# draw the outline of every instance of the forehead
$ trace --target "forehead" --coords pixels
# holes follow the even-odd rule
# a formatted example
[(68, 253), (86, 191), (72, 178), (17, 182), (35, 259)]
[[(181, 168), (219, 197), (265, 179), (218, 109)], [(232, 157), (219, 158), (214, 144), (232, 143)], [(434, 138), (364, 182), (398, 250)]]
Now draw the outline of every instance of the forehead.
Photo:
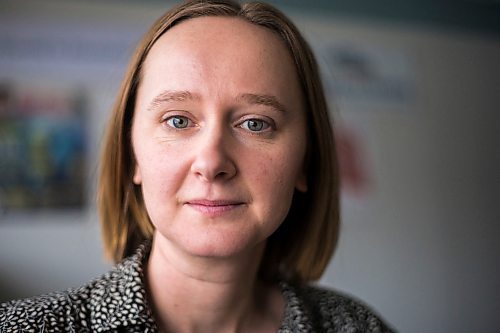
[(248, 22), (241, 18), (231, 17), (201, 17), (184, 21), (165, 32), (155, 43), (147, 56), (143, 69), (141, 83), (139, 87), (139, 97), (149, 98), (161, 90), (185, 90), (213, 98), (217, 96), (230, 98), (243, 93), (268, 94), (274, 95), (289, 107), (302, 108), (302, 94), (294, 63), (286, 45), (277, 34), (266, 28)]
[(235, 17), (208, 16), (204, 17), (189, 19), (178, 24), (166, 31), (153, 47), (157, 49), (163, 46), (168, 45), (179, 47), (189, 47), (192, 51), (196, 49), (209, 49), (215, 52), (222, 52), (227, 48), (240, 48), (247, 49), (251, 48), (256, 52), (274, 51), (278, 55), (284, 56), (288, 53), (283, 42), (277, 34), (270, 30), (261, 26), (251, 23), (241, 18)]
[(155, 71), (176, 68), (187, 65), (194, 69), (204, 70), (219, 69), (224, 66), (228, 72), (234, 74), (238, 71), (244, 71), (245, 67), (257, 73), (270, 72), (292, 79), (295, 74), (295, 67), (291, 57), (284, 43), (278, 35), (269, 29), (250, 23), (241, 18), (231, 17), (201, 17), (184, 21), (165, 32), (154, 44), (145, 61), (145, 71), (153, 67)]

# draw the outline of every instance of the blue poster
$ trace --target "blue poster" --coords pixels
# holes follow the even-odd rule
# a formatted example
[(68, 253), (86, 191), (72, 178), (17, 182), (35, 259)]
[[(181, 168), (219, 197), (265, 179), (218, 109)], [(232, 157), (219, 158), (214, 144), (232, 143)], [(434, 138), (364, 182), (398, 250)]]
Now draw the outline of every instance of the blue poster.
[(33, 89), (20, 88), (10, 84), (1, 84), (0, 89), (0, 213), (19, 212), (30, 210), (51, 209), (82, 209), (85, 204), (87, 136), (86, 125), (86, 97), (84, 93), (76, 89), (70, 92), (53, 89)]

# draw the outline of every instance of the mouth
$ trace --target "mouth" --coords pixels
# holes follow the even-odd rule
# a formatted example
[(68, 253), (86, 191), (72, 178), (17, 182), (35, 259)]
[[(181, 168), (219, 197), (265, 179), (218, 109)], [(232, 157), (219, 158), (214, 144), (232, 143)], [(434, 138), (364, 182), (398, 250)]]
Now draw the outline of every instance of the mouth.
[(242, 207), (246, 204), (240, 201), (230, 200), (210, 200), (202, 199), (200, 200), (190, 200), (184, 203), (185, 205), (201, 213), (210, 217), (216, 217), (232, 211)]

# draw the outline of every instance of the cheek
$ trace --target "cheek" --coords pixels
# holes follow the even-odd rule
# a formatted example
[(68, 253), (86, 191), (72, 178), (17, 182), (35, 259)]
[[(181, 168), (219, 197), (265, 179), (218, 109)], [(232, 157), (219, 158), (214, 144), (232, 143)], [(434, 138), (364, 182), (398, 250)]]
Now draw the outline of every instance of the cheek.
[(276, 152), (264, 158), (255, 160), (252, 164), (246, 163), (248, 167), (248, 174), (251, 175), (247, 181), (254, 190), (254, 199), (260, 200), (266, 211), (273, 211), (278, 214), (278, 209), (283, 214), (287, 213), (294, 191), (297, 178), (302, 169), (303, 158), (298, 158), (299, 154), (294, 154), (289, 151)]
[(143, 149), (136, 155), (138, 173), (140, 173), (143, 194), (147, 207), (151, 204), (160, 204), (164, 203), (166, 197), (170, 197), (175, 195), (175, 191), (180, 185), (186, 168), (182, 166), (186, 163), (174, 150), (163, 147), (163, 149), (145, 149)]

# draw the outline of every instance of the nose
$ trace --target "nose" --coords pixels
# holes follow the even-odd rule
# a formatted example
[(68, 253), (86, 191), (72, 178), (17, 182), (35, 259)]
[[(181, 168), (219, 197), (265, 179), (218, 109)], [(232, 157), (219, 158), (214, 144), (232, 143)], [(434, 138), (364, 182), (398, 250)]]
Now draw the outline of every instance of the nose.
[(211, 182), (219, 180), (228, 180), (234, 177), (237, 173), (237, 169), (231, 154), (231, 134), (221, 126), (213, 126), (204, 128), (196, 141), (195, 151), (196, 155), (191, 166), (191, 172), (195, 174), (200, 180), (207, 182)]

